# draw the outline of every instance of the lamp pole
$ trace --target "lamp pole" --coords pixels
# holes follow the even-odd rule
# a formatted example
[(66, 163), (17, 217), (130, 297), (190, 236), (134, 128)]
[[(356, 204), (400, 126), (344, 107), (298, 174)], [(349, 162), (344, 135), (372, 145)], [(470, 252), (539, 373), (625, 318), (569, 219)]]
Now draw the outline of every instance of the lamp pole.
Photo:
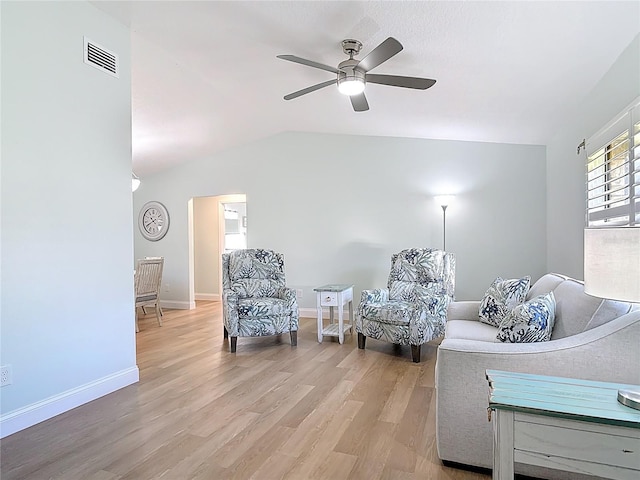
[(446, 250), (446, 211), (449, 204), (455, 199), (455, 195), (438, 195), (434, 197), (437, 204), (441, 206), (443, 213), (443, 250)]
[(446, 251), (446, 214), (447, 206), (449, 205), (441, 205), (443, 212), (443, 251)]

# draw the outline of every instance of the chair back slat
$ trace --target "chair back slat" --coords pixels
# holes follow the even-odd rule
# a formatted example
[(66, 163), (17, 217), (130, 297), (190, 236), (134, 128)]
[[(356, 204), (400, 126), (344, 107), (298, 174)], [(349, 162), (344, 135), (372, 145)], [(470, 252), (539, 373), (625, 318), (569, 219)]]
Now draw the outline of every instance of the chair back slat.
[(135, 278), (135, 287), (136, 297), (139, 297), (153, 295), (158, 295), (161, 285), (164, 259), (161, 257), (157, 258), (147, 258), (139, 260), (137, 262)]

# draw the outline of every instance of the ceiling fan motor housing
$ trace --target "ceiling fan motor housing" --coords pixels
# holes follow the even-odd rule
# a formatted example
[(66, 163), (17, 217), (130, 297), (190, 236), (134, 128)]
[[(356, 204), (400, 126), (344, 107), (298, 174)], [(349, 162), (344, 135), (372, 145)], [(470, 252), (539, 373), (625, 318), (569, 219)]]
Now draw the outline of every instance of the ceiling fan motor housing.
[(358, 67), (359, 61), (353, 59), (349, 59), (342, 62), (338, 65), (337, 83), (340, 90), (343, 91), (340, 86), (345, 83), (355, 82), (361, 84), (362, 88), (359, 93), (364, 89), (365, 81), (365, 71)]
[(342, 41), (343, 52), (351, 57), (352, 57), (358, 54), (363, 46), (362, 43), (357, 40), (353, 39), (346, 39)]

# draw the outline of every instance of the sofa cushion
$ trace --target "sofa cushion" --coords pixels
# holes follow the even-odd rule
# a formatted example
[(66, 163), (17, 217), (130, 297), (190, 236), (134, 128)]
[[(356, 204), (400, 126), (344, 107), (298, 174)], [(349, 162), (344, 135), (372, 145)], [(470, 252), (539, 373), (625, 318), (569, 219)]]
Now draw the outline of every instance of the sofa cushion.
[(605, 299), (601, 303), (597, 310), (585, 327), (585, 331), (605, 324), (614, 319), (630, 312), (633, 307), (631, 303)]
[(517, 306), (505, 317), (498, 330), (497, 339), (503, 342), (516, 343), (527, 343), (543, 341), (548, 341), (551, 337), (554, 324), (555, 312), (555, 300), (553, 291), (537, 297)]
[(497, 338), (498, 328), (480, 322), (476, 320), (448, 320), (445, 329), (445, 338), (450, 339), (472, 340), (490, 342), (498, 342)]
[(568, 277), (554, 273), (549, 273), (544, 275), (540, 278), (534, 283), (532, 285), (527, 295), (526, 300), (529, 300), (536, 297), (547, 293), (554, 290), (557, 286), (568, 278)]
[(496, 278), (485, 294), (481, 302), (479, 312), (479, 318), (481, 322), (497, 327), (499, 327), (501, 322), (504, 318), (515, 306), (524, 302), (527, 293), (530, 287), (530, 275), (519, 279), (512, 279), (504, 280), (500, 277)]
[(583, 332), (588, 324), (595, 315), (603, 301), (602, 299), (588, 295), (584, 292), (583, 282), (568, 278), (553, 290), (556, 301), (556, 317), (555, 324), (552, 335), (552, 340), (563, 338)]

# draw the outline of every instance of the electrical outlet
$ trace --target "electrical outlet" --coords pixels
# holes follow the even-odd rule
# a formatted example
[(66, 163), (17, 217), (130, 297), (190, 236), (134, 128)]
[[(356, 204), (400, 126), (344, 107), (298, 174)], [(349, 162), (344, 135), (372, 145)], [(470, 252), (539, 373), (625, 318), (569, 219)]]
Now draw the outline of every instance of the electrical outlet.
[(298, 299), (302, 299), (303, 297), (303, 290), (301, 289), (296, 289), (296, 298)]
[(169, 292), (170, 290), (170, 286), (168, 283), (164, 285), (164, 292)]
[(11, 365), (8, 365), (0, 367), (0, 386), (10, 385), (12, 382)]

